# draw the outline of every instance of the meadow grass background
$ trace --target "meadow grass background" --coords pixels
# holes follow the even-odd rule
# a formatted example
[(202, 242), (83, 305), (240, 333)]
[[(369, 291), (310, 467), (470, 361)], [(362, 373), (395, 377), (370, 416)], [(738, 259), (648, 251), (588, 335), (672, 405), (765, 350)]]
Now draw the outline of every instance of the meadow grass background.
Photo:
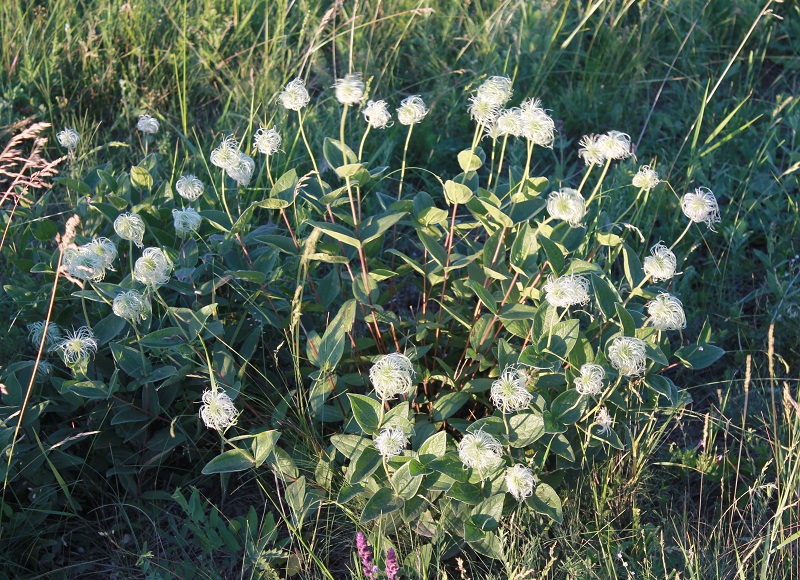
[[(532, 173), (572, 183), (584, 164), (575, 154), (580, 136), (615, 129), (630, 133), (640, 163), (652, 162), (678, 195), (701, 184), (712, 188), (720, 202), (722, 217), (717, 233), (704, 232), (693, 248), (693, 260), (679, 281), (685, 310), (696, 313), (686, 333), (695, 336), (706, 315), (726, 356), (705, 372), (678, 372), (673, 380), (690, 392), (694, 403), (680, 416), (650, 429), (634, 448), (589, 471), (565, 502), (565, 522), (533, 536), (523, 517), (507, 525), (507, 557), (499, 564), (466, 553), (464, 562), (440, 562), (435, 578), (660, 578), (666, 568), (677, 578), (791, 578), (799, 576), (800, 407), (796, 406), (800, 350), (800, 136), (799, 78), (800, 12), (798, 4), (747, 0), (465, 1), (403, 0), (323, 1), (54, 0), (50, 2), (2, 2), (0, 14), (0, 127), (29, 119), (52, 123), (52, 132), (74, 126), (83, 136), (78, 163), (85, 168), (108, 162), (121, 171), (139, 159), (130, 144), (137, 117), (147, 111), (163, 123), (153, 146), (176, 168), (193, 155), (207, 154), (223, 135), (234, 133), (247, 142), (256, 122), (285, 124), (286, 167), (304, 158), (275, 96), (297, 74), (307, 79), (313, 101), (305, 120), (313, 149), (321, 150), (323, 137), (338, 134), (338, 112), (330, 85), (350, 67), (363, 73), (375, 95), (395, 105), (408, 94), (422, 94), (432, 113), (414, 132), (408, 163), (456, 173), (455, 156), (473, 136), (466, 110), (468, 94), (490, 74), (512, 76), (517, 97), (540, 97), (559, 130), (552, 153), (537, 155)], [(154, 477), (140, 497), (121, 495), (110, 480), (82, 480), (76, 493), (93, 499), (82, 513), (51, 513), (28, 535), (1, 538), (0, 569), (13, 578), (61, 569), (65, 575), (218, 577), (232, 572), (243, 555), (223, 547), (204, 560), (175, 539), (173, 490)], [(322, 512), (306, 537), (317, 559), (297, 537), (290, 543), (297, 559), (288, 568), (303, 578), (350, 577), (353, 524), (344, 512), (333, 507)], [(668, 240), (679, 236), (675, 195), (648, 199), (645, 237)], [(14, 362), (27, 332), (8, 296), (0, 296), (0, 308), (10, 323), (3, 330), (0, 365)], [(372, 152), (375, 163), (398, 165), (406, 133), (396, 125)], [(3, 248), (2, 284), (36, 284), (14, 269), (14, 247)], [(241, 514), (263, 501), (254, 493), (227, 500), (225, 512)], [(214, 483), (198, 472), (184, 475), (182, 486), (196, 485), (215, 501)], [(71, 211), (57, 185), (48, 213), (55, 220)], [(51, 138), (49, 157), (62, 154)], [(97, 535), (114, 527), (117, 537)], [(269, 488), (254, 475), (253, 487)]]

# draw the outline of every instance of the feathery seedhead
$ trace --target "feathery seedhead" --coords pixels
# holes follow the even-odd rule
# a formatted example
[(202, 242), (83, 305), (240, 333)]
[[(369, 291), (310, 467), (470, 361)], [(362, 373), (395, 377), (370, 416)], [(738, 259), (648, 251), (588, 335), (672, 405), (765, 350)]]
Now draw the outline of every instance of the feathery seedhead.
[(678, 298), (667, 293), (661, 293), (653, 300), (647, 303), (647, 309), (653, 327), (659, 330), (678, 330), (686, 327), (686, 320), (684, 311), (681, 302)]
[(618, 370), (621, 375), (628, 377), (639, 376), (645, 371), (646, 365), (646, 345), (643, 340), (634, 337), (618, 336), (613, 340), (608, 349), (608, 358), (614, 368)]
[(459, 457), (463, 464), (468, 468), (476, 469), (481, 474), (487, 470), (497, 466), (502, 462), (502, 455), (503, 451), (502, 446), (496, 438), (480, 429), (475, 431), (465, 434), (458, 446), (457, 445)]
[(119, 317), (127, 320), (134, 324), (138, 323), (139, 320), (146, 320), (151, 311), (151, 304), (149, 299), (133, 289), (119, 294), (113, 299), (112, 309), (115, 315)]
[(69, 128), (65, 128), (65, 129), (57, 133), (56, 137), (60, 145), (72, 152), (75, 150), (80, 141), (80, 134), (75, 129)]
[(501, 76), (492, 76), (479, 86), (477, 90), (477, 98), (495, 107), (501, 107), (510, 100), (513, 94), (512, 82), (510, 78)]
[(383, 429), (374, 441), (374, 446), (381, 456), (389, 458), (402, 454), (404, 449), (408, 443), (408, 439), (405, 434), (402, 428), (395, 426), (391, 426)]
[(547, 209), (548, 213), (552, 218), (566, 221), (572, 227), (581, 227), (581, 222), (586, 213), (586, 201), (578, 191), (572, 188), (562, 187), (560, 190), (551, 192), (548, 197), (547, 204)]
[(83, 326), (72, 332), (66, 332), (62, 340), (50, 349), (56, 351), (60, 351), (63, 359), (66, 365), (72, 367), (82, 360), (89, 357), (91, 352), (96, 352), (97, 348), (97, 343), (91, 330), (87, 326)]
[(627, 158), (631, 155), (631, 141), (629, 135), (621, 132), (612, 130), (598, 138), (597, 145), (602, 153), (604, 158), (608, 160), (619, 160)]
[(236, 164), (239, 160), (240, 154), (238, 140), (232, 135), (225, 137), (218, 147), (213, 150), (210, 155), (210, 162), (214, 165), (224, 170)]
[(527, 389), (527, 377), (522, 375), (515, 365), (507, 365), (503, 371), (500, 377), (492, 383), (490, 395), (490, 399), (495, 406), (504, 413), (508, 413), (515, 412), (528, 407), (532, 400), (533, 396)]
[(159, 129), (159, 122), (154, 118), (148, 114), (144, 114), (139, 117), (137, 124), (137, 129), (142, 132), (148, 134), (156, 134)]
[(651, 256), (644, 257), (643, 266), (644, 272), (651, 277), (654, 282), (661, 281), (665, 281), (671, 279), (675, 274), (677, 263), (675, 254), (662, 242), (659, 242), (650, 249)]
[(304, 82), (301, 78), (296, 78), (285, 85), (285, 89), (277, 96), (285, 108), (290, 110), (299, 111), (307, 105), (310, 101), (310, 97)]
[[(204, 192), (204, 185), (202, 181), (193, 174), (185, 174), (180, 177), (176, 183), (175, 187), (179, 195), (188, 201), (193, 202), (200, 198)], [(214, 161), (214, 154), (212, 151), (212, 164), (216, 164)], [(220, 161), (219, 157), (216, 161)]]
[(143, 238), (145, 231), (145, 225), (143, 220), (138, 214), (132, 213), (123, 213), (116, 218), (113, 224), (114, 230), (121, 239), (131, 241), (138, 247), (143, 247)]
[(360, 73), (346, 74), (344, 78), (337, 79), (333, 87), (335, 90), (335, 95), (338, 102), (344, 105), (358, 105), (364, 97), (365, 86)]
[(590, 363), (585, 363), (580, 368), (580, 375), (574, 379), (573, 383), (578, 393), (584, 396), (596, 396), (602, 393), (603, 389), (603, 381), (605, 377), (605, 370), (601, 365)]
[(540, 105), (539, 99), (529, 99), (521, 103), (519, 112), (522, 134), (526, 139), (537, 145), (548, 148), (552, 148), (554, 140), (555, 124), (553, 120)]
[(242, 152), (239, 152), (239, 156), (237, 161), (231, 165), (225, 168), (226, 172), (230, 178), (236, 181), (239, 187), (246, 187), (252, 178), (253, 173), (255, 169), (255, 163), (253, 159)]
[(565, 308), (578, 304), (584, 305), (590, 300), (589, 291), (589, 282), (586, 277), (574, 275), (566, 275), (556, 278), (550, 275), (547, 282), (544, 287), (547, 302), (554, 306)]
[[(45, 331), (45, 321), (39, 321), (27, 325), (29, 342), (38, 349), (41, 343), (43, 335)], [(56, 324), (51, 322), (47, 326), (47, 332), (45, 338), (45, 349), (50, 350), (64, 338), (61, 330)]]
[(648, 191), (656, 187), (660, 182), (658, 174), (653, 168), (647, 165), (645, 165), (640, 167), (637, 173), (632, 180), (632, 186)]
[(535, 483), (535, 479), (531, 469), (521, 464), (516, 464), (506, 469), (505, 476), (505, 481), (507, 489), (517, 501), (522, 501), (533, 494)]
[(590, 135), (584, 135), (579, 142), (580, 148), (578, 154), (584, 161), (586, 166), (599, 165), (604, 165), (606, 158), (603, 149), (600, 144), (600, 136), (592, 134)]
[(202, 398), (203, 404), (200, 409), (199, 414), (206, 427), (222, 432), (230, 426), (235, 424), (239, 413), (230, 397), (223, 390), (216, 388), (212, 388), (204, 391)]
[(172, 263), (161, 248), (149, 247), (144, 250), (142, 256), (135, 262), (133, 277), (144, 285), (152, 287), (157, 287), (168, 284), (173, 267)]
[(399, 122), (404, 125), (410, 125), (420, 123), (430, 110), (426, 108), (424, 101), (419, 95), (413, 95), (404, 99), (397, 110), (397, 117)]
[(182, 209), (173, 209), (172, 214), (173, 212), (174, 225), (176, 232), (179, 237), (184, 238), (193, 233), (198, 229), (202, 221), (202, 218), (198, 212), (190, 207)]
[(281, 136), (274, 127), (269, 129), (261, 126), (254, 136), (254, 148), (266, 156), (270, 156), (279, 151), (282, 140)]
[(614, 422), (611, 416), (606, 407), (601, 407), (597, 413), (595, 419), (595, 423), (598, 425), (600, 434), (607, 434), (611, 432), (613, 427)]
[(377, 394), (383, 400), (390, 400), (401, 394), (412, 395), (415, 389), (413, 378), (415, 374), (413, 365), (408, 357), (400, 353), (391, 353), (380, 358), (374, 363), (369, 372), (370, 379)]
[(362, 112), (365, 119), (372, 128), (377, 129), (383, 129), (387, 127), (391, 124), (391, 116), (386, 101), (380, 100), (377, 101), (369, 100)]
[(693, 192), (688, 192), (683, 196), (681, 205), (683, 212), (692, 222), (699, 223), (705, 223), (710, 231), (715, 231), (714, 224), (720, 222), (721, 220), (717, 199), (711, 190), (705, 187), (699, 187)]

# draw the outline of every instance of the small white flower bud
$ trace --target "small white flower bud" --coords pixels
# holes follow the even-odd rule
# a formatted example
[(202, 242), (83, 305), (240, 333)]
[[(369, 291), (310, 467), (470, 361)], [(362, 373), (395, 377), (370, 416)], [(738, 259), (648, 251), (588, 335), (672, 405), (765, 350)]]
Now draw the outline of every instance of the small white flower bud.
[(400, 106), (397, 110), (397, 117), (399, 122), (404, 125), (410, 125), (420, 123), (430, 110), (426, 108), (424, 101), (419, 95), (414, 95), (408, 97), (402, 101)]
[(675, 274), (677, 263), (675, 254), (665, 245), (660, 241), (650, 249), (651, 256), (645, 257), (643, 264), (644, 272), (651, 277), (654, 282), (661, 281), (665, 281), (671, 279)]
[(389, 458), (402, 454), (404, 449), (408, 443), (408, 439), (401, 427), (392, 427), (384, 428), (374, 441), (374, 446), (381, 456)]
[(487, 103), (496, 107), (501, 107), (510, 100), (513, 94), (512, 82), (510, 78), (501, 76), (492, 76), (483, 83), (477, 90), (477, 98)]
[(480, 429), (473, 432), (465, 434), (461, 441), (457, 446), (460, 460), (468, 468), (476, 469), (480, 473), (497, 466), (502, 462), (502, 458), (503, 448), (499, 441), (489, 434)]
[(603, 165), (605, 162), (604, 150), (600, 147), (600, 136), (592, 134), (590, 135), (584, 135), (579, 142), (580, 147), (578, 154), (584, 161), (586, 166), (599, 165)]
[(148, 114), (144, 114), (139, 117), (137, 124), (137, 129), (142, 132), (148, 134), (156, 134), (159, 129), (159, 122)]
[(601, 365), (590, 363), (582, 365), (580, 369), (580, 375), (574, 379), (574, 385), (579, 394), (586, 396), (596, 396), (602, 393), (603, 389), (603, 381), (605, 377), (605, 370)]
[(632, 186), (648, 191), (656, 187), (660, 182), (657, 172), (651, 167), (646, 165), (640, 167), (637, 173), (632, 180)]
[(611, 432), (613, 427), (614, 422), (611, 416), (606, 407), (601, 407), (597, 413), (595, 418), (595, 422), (599, 427), (599, 432), (602, 434), (607, 434)]
[(151, 311), (150, 299), (135, 291), (131, 290), (119, 294), (113, 299), (112, 309), (115, 315), (136, 324), (140, 320), (146, 320)]
[[(32, 345), (38, 349), (41, 343), (45, 328), (45, 321), (41, 321), (29, 324), (28, 323), (27, 328), (29, 332), (28, 338)], [(50, 322), (47, 326), (47, 333), (45, 339), (45, 349), (50, 350), (63, 339), (62, 330), (54, 323)]]
[(544, 287), (547, 302), (554, 306), (565, 308), (578, 304), (584, 305), (590, 300), (589, 291), (589, 281), (585, 277), (576, 275), (567, 275), (555, 278), (551, 275)]
[(134, 213), (123, 213), (116, 218), (113, 224), (114, 229), (121, 239), (132, 241), (138, 247), (143, 247), (143, 238), (145, 231), (145, 226), (144, 222), (140, 216)]
[(239, 413), (230, 397), (221, 389), (215, 388), (204, 391), (202, 398), (203, 404), (200, 409), (199, 414), (205, 425), (220, 432), (235, 424)]
[(61, 146), (67, 149), (71, 152), (74, 151), (80, 141), (80, 134), (74, 129), (70, 128), (65, 128), (56, 135), (58, 141)]
[(235, 180), (240, 187), (246, 187), (249, 183), (252, 177), (255, 167), (255, 163), (253, 159), (247, 155), (239, 151), (239, 156), (238, 161), (225, 168), (226, 172), (231, 179)]
[(391, 116), (386, 102), (382, 100), (377, 101), (369, 100), (362, 112), (366, 120), (373, 129), (383, 129), (387, 127), (391, 124)]
[(515, 107), (510, 109), (505, 109), (500, 112), (494, 125), (493, 131), (499, 136), (509, 135), (515, 137), (521, 137), (523, 133), (523, 128), (522, 124), (521, 111), (519, 108)]
[(204, 185), (202, 181), (193, 174), (186, 174), (181, 176), (175, 184), (175, 187), (179, 195), (191, 202), (195, 201), (203, 195), (204, 191)]
[(51, 350), (60, 351), (65, 364), (71, 367), (83, 359), (89, 357), (91, 352), (96, 352), (97, 348), (97, 343), (91, 330), (88, 327), (84, 326), (75, 331), (66, 333), (62, 341), (55, 345)]
[(527, 377), (522, 375), (514, 365), (505, 366), (501, 377), (493, 382), (491, 388), (490, 399), (495, 406), (504, 413), (516, 412), (529, 406), (532, 400), (533, 396), (527, 389)]
[(644, 341), (638, 338), (632, 337), (618, 336), (612, 342), (608, 349), (608, 357), (612, 365), (618, 370), (621, 375), (629, 377), (641, 375), (645, 371), (646, 365), (646, 345)]
[(522, 135), (531, 142), (537, 145), (548, 148), (552, 148), (554, 140), (555, 124), (553, 120), (540, 105), (539, 99), (529, 99), (521, 103), (519, 112), (522, 131)]
[(585, 200), (577, 190), (570, 188), (564, 187), (559, 190), (551, 192), (547, 201), (547, 209), (548, 213), (552, 218), (563, 220), (569, 223), (570, 227), (581, 227), (581, 221), (586, 214), (586, 204)]
[(298, 77), (288, 83), (278, 97), (284, 107), (290, 110), (299, 111), (307, 105), (310, 101), (310, 97), (303, 80)]
[(400, 353), (392, 353), (379, 358), (372, 366), (369, 373), (370, 379), (379, 397), (383, 400), (390, 400), (401, 394), (412, 395), (416, 386), (413, 380), (415, 373), (413, 366), (409, 358)]
[(179, 237), (184, 238), (193, 233), (198, 229), (202, 221), (202, 218), (198, 212), (190, 207), (182, 209), (173, 209), (172, 214), (173, 212), (174, 225), (176, 232)]
[(343, 105), (358, 105), (364, 97), (365, 86), (360, 73), (347, 74), (344, 78), (337, 79), (334, 85), (336, 99)]
[(705, 187), (699, 187), (693, 192), (689, 192), (684, 195), (682, 199), (682, 208), (683, 212), (692, 222), (699, 223), (705, 223), (710, 231), (715, 231), (714, 224), (720, 222), (721, 220), (717, 199), (711, 190)]
[(254, 148), (264, 155), (270, 156), (279, 151), (282, 140), (280, 135), (274, 127), (269, 129), (267, 129), (261, 126), (254, 136)]
[(598, 138), (597, 145), (606, 160), (619, 160), (627, 158), (631, 155), (630, 149), (631, 145), (630, 137), (626, 134), (621, 132), (612, 130)]
[(531, 469), (520, 464), (516, 464), (506, 469), (505, 476), (505, 481), (507, 489), (517, 501), (522, 501), (533, 494), (535, 483), (535, 479)]
[(471, 119), (480, 125), (485, 127), (492, 126), (501, 110), (499, 106), (487, 100), (483, 99), (479, 96), (474, 96), (469, 99), (470, 103), (468, 109)]
[(210, 162), (217, 167), (222, 169), (226, 169), (238, 163), (240, 154), (238, 147), (238, 142), (232, 134), (223, 139), (219, 146), (212, 151), (210, 157)]
[(135, 262), (133, 277), (146, 286), (158, 287), (168, 283), (172, 270), (172, 263), (160, 248), (150, 247), (144, 250), (142, 256)]
[(648, 313), (650, 317), (653, 327), (659, 330), (678, 330), (686, 327), (686, 320), (681, 301), (677, 298), (667, 293), (660, 293), (656, 298), (647, 304)]

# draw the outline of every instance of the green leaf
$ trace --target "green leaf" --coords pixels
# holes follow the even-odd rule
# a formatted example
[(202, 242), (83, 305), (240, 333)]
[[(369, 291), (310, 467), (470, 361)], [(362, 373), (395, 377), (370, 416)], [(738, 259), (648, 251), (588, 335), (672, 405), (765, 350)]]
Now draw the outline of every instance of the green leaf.
[(255, 466), (257, 461), (248, 453), (242, 449), (236, 448), (222, 453), (210, 461), (203, 467), (202, 472), (205, 475), (243, 471)]
[(424, 465), (426, 465), (438, 457), (441, 457), (445, 455), (447, 446), (447, 434), (445, 431), (441, 431), (429, 437), (428, 437), (420, 447), (418, 453), (418, 460)]
[(62, 184), (69, 189), (77, 192), (84, 196), (91, 196), (91, 190), (89, 186), (84, 182), (69, 178), (63, 177), (58, 177), (52, 180), (55, 182)]
[(421, 224), (427, 227), (433, 225), (445, 222), (448, 214), (446, 210), (435, 207), (434, 202), (430, 195), (424, 191), (420, 191), (415, 197), (413, 201), (413, 217)]
[(482, 166), (485, 161), (485, 154), (481, 148), (476, 148), (474, 153), (471, 149), (466, 149), (460, 152), (457, 157), (459, 164), (463, 172), (476, 171)]
[(166, 327), (141, 337), (138, 343), (147, 348), (171, 348), (185, 343), (186, 340), (182, 333), (181, 329), (177, 327)]
[(94, 324), (93, 330), (98, 346), (103, 346), (118, 336), (126, 326), (126, 320), (119, 317), (113, 314), (110, 314), (95, 325)]
[(528, 222), (522, 222), (519, 227), (511, 247), (509, 258), (510, 264), (514, 269), (522, 274), (532, 271), (531, 265), (535, 262), (535, 256), (539, 249), (539, 245), (534, 231)]
[(606, 320), (611, 319), (616, 313), (616, 307), (617, 303), (621, 303), (621, 299), (616, 289), (603, 278), (593, 273), (591, 276), (594, 292), (598, 305)]
[(392, 212), (383, 215), (371, 217), (365, 220), (361, 227), (360, 232), (362, 244), (366, 244), (376, 239), (405, 216), (405, 212)]
[(439, 396), (433, 403), (434, 410), (433, 415), (434, 421), (438, 422), (446, 420), (460, 410), (463, 405), (470, 399), (470, 394), (461, 391), (447, 393)]
[(255, 467), (259, 467), (267, 458), (273, 450), (276, 443), (282, 434), (275, 430), (269, 430), (257, 434), (254, 438), (251, 444), (251, 447), (255, 463)]
[(337, 314), (328, 326), (323, 336), (319, 346), (319, 367), (327, 372), (331, 372), (340, 361), (344, 351), (345, 341), (345, 336), (352, 328), (355, 318), (356, 302), (353, 298), (344, 303)]
[(298, 177), (295, 169), (291, 169), (276, 180), (270, 192), (270, 198), (274, 200), (279, 200), (287, 204), (291, 204), (295, 198), (295, 193), (298, 182)]
[(444, 267), (447, 261), (447, 254), (443, 246), (430, 236), (422, 231), (418, 229), (417, 234), (424, 247), (439, 266)]
[(636, 288), (644, 278), (644, 271), (637, 253), (632, 250), (626, 243), (622, 244), (624, 260), (623, 260), (626, 279), (631, 288)]
[(321, 230), (326, 234), (343, 243), (358, 249), (362, 247), (362, 245), (355, 233), (342, 225), (324, 222), (308, 221), (309, 224)]
[(636, 328), (633, 318), (629, 311), (624, 308), (620, 302), (615, 305), (616, 312), (621, 324), (623, 330), (623, 334), (626, 336), (634, 337)]
[(502, 511), (505, 497), (505, 493), (498, 493), (483, 501), (474, 508), (472, 510), (470, 519), (483, 531), (492, 531), (497, 528), (502, 518)]
[(468, 481), (469, 475), (463, 464), (456, 453), (450, 452), (430, 462), (428, 466), (432, 469), (457, 481), (464, 482)]
[(551, 411), (557, 420), (566, 425), (570, 425), (579, 421), (585, 411), (587, 403), (587, 398), (583, 396), (574, 389), (570, 389), (559, 395), (551, 404)]
[(540, 233), (537, 238), (540, 244), (544, 249), (548, 261), (551, 269), (555, 275), (559, 275), (564, 270), (564, 254), (558, 245), (547, 237)]
[(549, 331), (545, 330), (540, 339), (538, 346), (540, 351), (545, 351), (554, 355), (560, 360), (566, 360), (577, 342), (579, 335), (579, 320), (575, 319), (570, 319), (558, 323)]
[(675, 356), (682, 362), (685, 367), (696, 370), (706, 368), (711, 365), (723, 356), (726, 351), (714, 345), (705, 344), (703, 345), (690, 345), (682, 348), (675, 352)]
[(323, 145), (323, 151), (324, 157), (330, 166), (335, 169), (344, 166), (358, 163), (357, 155), (345, 144), (340, 141), (325, 137)]
[(468, 287), (473, 290), (480, 300), (492, 314), (497, 314), (498, 308), (497, 302), (490, 292), (489, 292), (479, 283), (474, 280), (469, 280), (464, 284)]
[(348, 480), (353, 485), (362, 483), (381, 465), (382, 459), (375, 447), (370, 446), (365, 448), (351, 464), (348, 470)]
[(450, 204), (464, 204), (473, 197), (473, 193), (469, 186), (449, 180), (444, 183), (444, 193), (446, 201)]
[(415, 476), (410, 473), (410, 463), (406, 462), (393, 474), (392, 479), (393, 487), (399, 497), (408, 500), (412, 499), (416, 494), (422, 481), (422, 476)]
[(544, 433), (544, 422), (542, 417), (534, 413), (516, 413), (509, 418), (510, 436), (509, 442), (512, 447), (519, 448), (524, 448), (530, 445), (540, 438)]
[(150, 189), (153, 185), (153, 177), (147, 169), (137, 166), (133, 166), (130, 171), (130, 181), (133, 186), (140, 190)]
[(44, 242), (53, 239), (58, 232), (57, 224), (51, 220), (47, 219), (42, 219), (37, 224), (34, 234), (37, 240)]
[(527, 504), (538, 513), (549, 517), (557, 523), (561, 523), (563, 519), (562, 504), (560, 498), (552, 487), (545, 483), (539, 482), (536, 487), (534, 494), (525, 500)]
[(390, 488), (380, 488), (369, 500), (365, 506), (360, 519), (361, 523), (366, 523), (403, 508), (403, 501), (401, 497), (396, 496)]
[(378, 427), (381, 413), (381, 403), (369, 397), (363, 395), (348, 393), (347, 395), (350, 401), (354, 418), (359, 425), (366, 434), (372, 435)]
[(484, 498), (479, 485), (461, 482), (455, 482), (446, 493), (446, 496), (469, 505), (478, 505)]
[(132, 377), (139, 379), (151, 372), (151, 365), (145, 356), (145, 363), (143, 368), (142, 361), (142, 355), (138, 350), (125, 346), (119, 343), (111, 343), (110, 347), (116, 363), (119, 368)]

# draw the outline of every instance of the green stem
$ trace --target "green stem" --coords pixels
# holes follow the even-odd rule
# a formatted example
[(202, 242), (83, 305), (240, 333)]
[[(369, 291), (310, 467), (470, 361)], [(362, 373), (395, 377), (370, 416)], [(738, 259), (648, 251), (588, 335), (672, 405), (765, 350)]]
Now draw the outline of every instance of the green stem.
[(688, 232), (693, 222), (690, 221), (682, 233), (669, 248), (671, 250), (677, 246), (677, 245)]
[(321, 192), (324, 193), (324, 188), (320, 173), (313, 153), (304, 130), (303, 124), (302, 113), (298, 109), (299, 128), (302, 139), (305, 145), (311, 159), (312, 164), (317, 177)]
[(363, 158), (363, 150), (367, 136), (369, 133), (372, 126), (368, 123), (365, 131), (360, 143), (358, 154), (358, 161), (361, 162)]
[(592, 193), (586, 203), (586, 207), (588, 207), (599, 192), (604, 179), (607, 173), (611, 163), (610, 161), (606, 161), (604, 166), (600, 177)]
[(412, 122), (409, 127), (403, 151), (403, 155), (402, 160), (400, 182), (398, 192), (398, 201), (401, 199), (403, 186), (404, 182), (404, 178), (406, 166), (407, 152), (410, 141), (411, 136), (413, 129), (414, 125)]

